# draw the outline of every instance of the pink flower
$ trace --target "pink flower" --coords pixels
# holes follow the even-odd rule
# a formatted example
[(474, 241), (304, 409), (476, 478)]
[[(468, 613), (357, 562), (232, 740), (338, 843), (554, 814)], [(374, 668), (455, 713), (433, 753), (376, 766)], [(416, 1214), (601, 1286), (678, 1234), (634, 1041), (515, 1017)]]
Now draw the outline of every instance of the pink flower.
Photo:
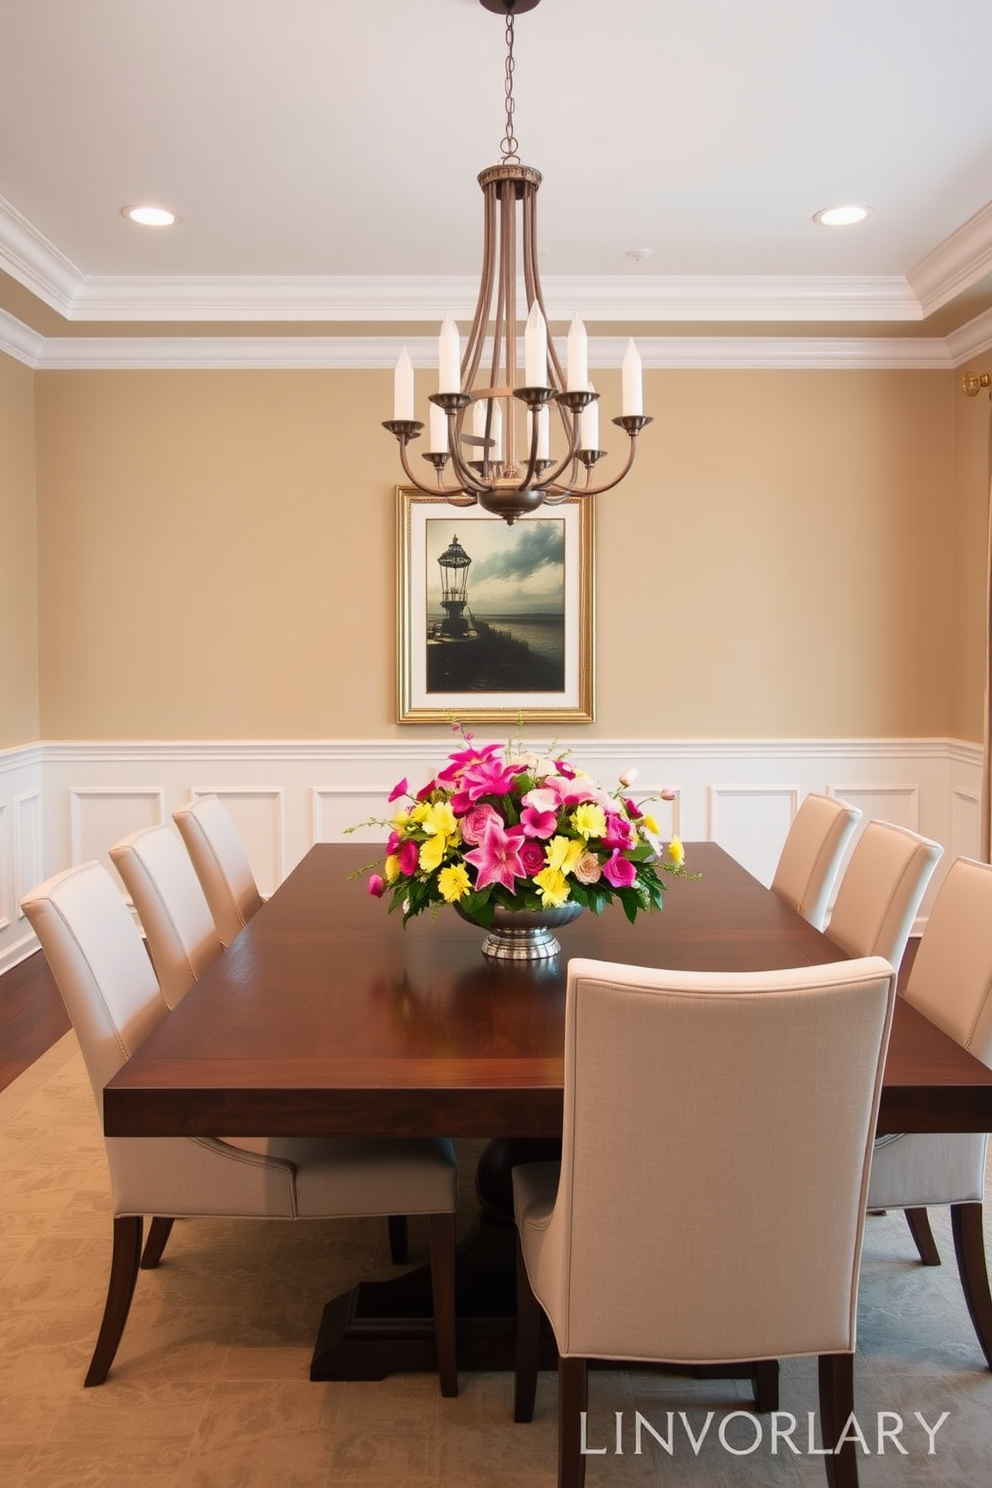
[(419, 847), (415, 841), (408, 839), (401, 844), (398, 855), (399, 869), (403, 876), (412, 877), (417, 869), (419, 861)]
[(631, 823), (619, 815), (612, 814), (607, 817), (607, 829), (602, 840), (606, 846), (615, 850), (633, 846), (636, 841), (636, 833)]
[(388, 801), (391, 803), (400, 798), (409, 794), (408, 780), (405, 776), (401, 781), (396, 784), (388, 797)]
[(521, 814), (521, 824), (525, 837), (547, 839), (553, 835), (557, 826), (557, 813), (551, 810), (547, 811), (541, 811), (532, 806), (525, 806)]
[(615, 849), (610, 858), (603, 865), (602, 869), (603, 875), (614, 888), (631, 887), (635, 881), (636, 873), (634, 864)]
[(483, 747), (481, 751), (471, 747), (449, 756), (449, 764), (438, 773), (437, 780), (447, 784), (457, 782), (466, 769), (474, 764), (488, 762), (494, 754), (499, 754), (501, 746), (495, 743)]
[(568, 779), (574, 779), (576, 773), (574, 769), (570, 766), (566, 760), (562, 759), (555, 762), (559, 773)]
[(430, 797), (437, 787), (437, 781), (432, 779), (417, 792), (416, 799), (419, 803)]
[(478, 801), (481, 797), (489, 795), (501, 796), (510, 793), (519, 770), (516, 766), (507, 766), (504, 761), (493, 759), (474, 764), (462, 772), (460, 783), (462, 791), (466, 792), (472, 801)]
[(635, 820), (641, 819), (642, 814), (640, 808), (632, 799), (626, 798), (624, 803), (628, 816)]
[(400, 848), (401, 839), (397, 831), (393, 830), (390, 834), (385, 851), (386, 857), (396, 854)]
[(382, 876), (378, 874), (372, 874), (368, 881), (368, 892), (375, 897), (379, 898), (383, 897), (386, 887), (385, 882)]
[(519, 853), (517, 839), (508, 835), (498, 823), (491, 823), (484, 837), (482, 844), (465, 854), (465, 860), (477, 869), (475, 889), (479, 890), (491, 883), (498, 883), (512, 892), (514, 887), (514, 877), (526, 877)]
[[(473, 846), (480, 845), (491, 822), (502, 826), (502, 820), (490, 804), (486, 803), (478, 806), (470, 806), (460, 821), (461, 833), (463, 840)], [(457, 816), (458, 810), (453, 799), (452, 804)]]
[(525, 876), (533, 877), (545, 867), (545, 851), (536, 841), (526, 841), (520, 846), (519, 853), (520, 860), (523, 866)]

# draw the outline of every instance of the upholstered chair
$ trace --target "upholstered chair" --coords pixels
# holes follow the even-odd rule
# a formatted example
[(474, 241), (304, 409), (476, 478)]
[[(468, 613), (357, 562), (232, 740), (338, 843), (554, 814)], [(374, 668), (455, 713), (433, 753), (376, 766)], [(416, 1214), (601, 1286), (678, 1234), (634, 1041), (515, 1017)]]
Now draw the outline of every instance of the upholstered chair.
[[(992, 1303), (983, 1234), (983, 1208), (987, 1135), (967, 1133), (911, 1134), (881, 1137), (875, 1147), (869, 1192), (869, 1209), (904, 1208), (924, 1264), (940, 1264), (927, 1213), (928, 1206), (949, 1204), (956, 1257), (968, 1309), (988, 1365), (992, 1369)], [(905, 990), (905, 999), (983, 1062), (992, 1067), (992, 866), (959, 857), (947, 873), (929, 916)]]
[(205, 795), (173, 813), (173, 818), (180, 832), (212, 913), (222, 944), (227, 947), (262, 904), (243, 843), (226, 808), (216, 795)]
[(843, 854), (862, 812), (835, 797), (811, 792), (803, 801), (793, 821), (781, 853), (772, 884), (772, 890), (819, 930), (823, 929), (829, 898)]
[[(107, 1300), (99, 1336), (85, 1382), (92, 1387), (105, 1381), (122, 1337), (138, 1273), (144, 1215), (155, 1216), (143, 1267), (156, 1265), (174, 1216), (214, 1216), (292, 1220), (415, 1213), (428, 1215), (438, 1364), (443, 1395), (456, 1395), (454, 1268), (457, 1167), (452, 1145), (447, 1139), (255, 1138), (105, 1138), (113, 1198), (113, 1251)], [(24, 898), (23, 907), (45, 953), (75, 1028), (101, 1118), (104, 1086), (160, 1022), (170, 1015), (134, 921), (108, 871), (99, 863), (89, 863), (55, 876)]]
[(171, 827), (163, 825), (137, 830), (110, 849), (110, 856), (137, 910), (163, 998), (171, 1009), (175, 1007), (223, 949), (211, 912), (182, 841)]
[(943, 848), (939, 844), (901, 827), (873, 819), (866, 824), (844, 871), (825, 934), (852, 957), (876, 955), (884, 957), (898, 971), (916, 915)]
[[(558, 1346), (559, 1486), (577, 1488), (585, 1481), (579, 1415), (587, 1409), (587, 1360), (704, 1365), (818, 1354), (823, 1440), (838, 1443), (852, 1409), (858, 1274), (872, 1144), (895, 993), (895, 973), (880, 957), (794, 970), (745, 974), (677, 972), (577, 959), (569, 965), (566, 999), (562, 1162), (522, 1165), (512, 1171), (519, 1244), (516, 1420), (533, 1419), (541, 1307), (549, 1320)], [(828, 1463), (842, 1488), (858, 1483), (854, 1446), (849, 1440)]]

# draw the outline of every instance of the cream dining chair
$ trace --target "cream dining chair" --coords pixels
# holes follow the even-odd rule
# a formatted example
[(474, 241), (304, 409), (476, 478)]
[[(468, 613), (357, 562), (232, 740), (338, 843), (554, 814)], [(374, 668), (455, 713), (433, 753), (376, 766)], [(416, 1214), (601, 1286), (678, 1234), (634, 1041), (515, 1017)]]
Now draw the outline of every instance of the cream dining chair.
[(110, 848), (109, 854), (133, 902), (145, 934), (147, 946), (157, 976), (161, 993), (170, 1009), (176, 1006), (209, 966), (221, 955), (223, 949), (211, 912), (182, 841), (172, 828), (162, 825), (138, 830)]
[[(174, 1008), (212, 962), (222, 954), (222, 945), (204, 894), (180, 838), (170, 826), (162, 825), (138, 830), (109, 849), (109, 854), (136, 908), (163, 997), (170, 1008)], [(394, 1264), (406, 1264), (409, 1245), (407, 1216), (388, 1215), (390, 1254)], [(154, 1265), (162, 1252), (172, 1222), (155, 1219), (141, 1264)]]
[[(558, 1488), (579, 1488), (585, 1479), (579, 1419), (586, 1410), (588, 1359), (705, 1365), (819, 1354), (821, 1429), (825, 1442), (838, 1443), (852, 1409), (858, 1273), (873, 1137), (895, 992), (895, 972), (879, 957), (794, 970), (743, 974), (675, 972), (577, 959), (570, 962), (566, 996), (562, 1161), (518, 1166), (512, 1172), (518, 1234), (518, 1326), (515, 1419), (533, 1419), (541, 1307), (549, 1319), (558, 1347)], [(849, 1440), (827, 1463), (841, 1488), (857, 1485), (854, 1444)]]
[(855, 846), (841, 880), (825, 934), (851, 957), (883, 956), (898, 972), (916, 915), (943, 848), (939, 844), (902, 827), (873, 819), (866, 824)]
[[(922, 1260), (931, 1265), (941, 1263), (926, 1211), (929, 1206), (950, 1204), (953, 1239), (965, 1300), (987, 1363), (992, 1369), (992, 1303), (983, 1234), (983, 1212), (987, 1135), (970, 1133), (908, 1134), (880, 1138), (875, 1147), (868, 1201), (870, 1209), (904, 1208)], [(906, 985), (905, 999), (985, 1064), (992, 1067), (992, 866), (960, 857), (951, 866), (935, 900)]]
[(227, 947), (263, 903), (242, 841), (227, 809), (215, 794), (202, 796), (172, 814), (182, 837), (210, 908), (222, 944)]
[[(113, 1207), (113, 1257), (104, 1317), (84, 1384), (99, 1385), (106, 1379), (123, 1334), (138, 1273), (144, 1215), (155, 1217), (143, 1267), (155, 1266), (174, 1217), (216, 1216), (290, 1220), (416, 1213), (428, 1216), (437, 1355), (442, 1395), (457, 1395), (454, 1296), (457, 1167), (452, 1144), (447, 1139), (367, 1138), (106, 1138)], [(22, 905), (45, 953), (78, 1037), (101, 1118), (104, 1086), (160, 1022), (171, 1016), (135, 924), (107, 869), (90, 862), (57, 875), (27, 895)]]
[(803, 801), (792, 823), (780, 856), (771, 887), (773, 891), (819, 930), (823, 929), (830, 894), (844, 852), (862, 813), (838, 798), (810, 792)]

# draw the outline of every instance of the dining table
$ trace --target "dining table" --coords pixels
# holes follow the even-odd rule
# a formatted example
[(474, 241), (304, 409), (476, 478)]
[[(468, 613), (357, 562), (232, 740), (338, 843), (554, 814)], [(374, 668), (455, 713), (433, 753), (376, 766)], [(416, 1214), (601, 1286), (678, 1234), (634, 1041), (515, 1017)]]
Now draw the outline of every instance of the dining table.
[[(663, 909), (628, 921), (619, 907), (584, 914), (558, 932), (562, 951), (543, 961), (496, 960), (481, 954), (484, 932), (445, 907), (407, 922), (368, 892), (366, 878), (377, 848), (368, 844), (316, 844), (235, 939), (108, 1083), (104, 1092), (104, 1126), (107, 1136), (442, 1135), (485, 1139), (476, 1179), (480, 1218), (460, 1248), (457, 1270), (459, 1368), (512, 1368), (514, 1303), (511, 1173), (513, 1163), (554, 1154), (562, 1133), (565, 988), (570, 957), (675, 969), (740, 972), (783, 969), (843, 960), (846, 954), (712, 841), (686, 844), (686, 866), (695, 877), (667, 876)], [(992, 1072), (903, 999), (898, 997), (884, 1073), (877, 1132), (992, 1131)], [(366, 1282), (326, 1306), (310, 1370), (313, 1379), (381, 1378), (395, 1370), (434, 1368), (429, 1277), (422, 1267), (387, 1281)]]

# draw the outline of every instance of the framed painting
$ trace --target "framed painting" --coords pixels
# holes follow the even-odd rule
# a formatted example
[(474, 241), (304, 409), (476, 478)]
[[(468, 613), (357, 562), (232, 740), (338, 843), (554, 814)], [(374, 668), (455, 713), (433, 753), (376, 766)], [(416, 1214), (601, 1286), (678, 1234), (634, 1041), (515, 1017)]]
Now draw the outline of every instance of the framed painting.
[(398, 489), (398, 713), (399, 722), (436, 722), (450, 719), (591, 722), (593, 718), (593, 516), (591, 502), (577, 497), (520, 518), (511, 526), (478, 507), (457, 509), (442, 499), (402, 487)]

